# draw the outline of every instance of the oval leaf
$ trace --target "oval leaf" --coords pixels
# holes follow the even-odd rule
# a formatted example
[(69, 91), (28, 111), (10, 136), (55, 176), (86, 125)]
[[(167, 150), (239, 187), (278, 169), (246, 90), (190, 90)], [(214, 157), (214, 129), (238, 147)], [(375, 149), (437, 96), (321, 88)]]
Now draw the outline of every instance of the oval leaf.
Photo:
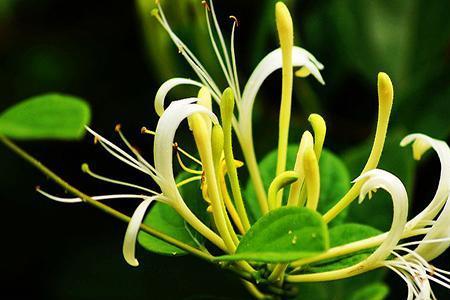
[[(187, 224), (183, 218), (173, 208), (166, 204), (157, 202), (151, 209), (145, 218), (144, 223), (176, 239), (192, 246), (197, 247), (199, 243), (203, 242), (203, 237)], [(202, 197), (199, 182), (192, 182), (179, 188), (181, 194), (183, 198), (192, 211), (206, 224), (208, 223), (208, 217), (205, 204)], [(179, 255), (188, 254), (183, 250), (178, 248), (146, 233), (141, 231), (138, 236), (138, 240), (141, 246), (152, 252), (165, 255)], [(183, 171), (177, 178), (176, 181), (179, 182), (191, 176), (193, 176)]]
[[(335, 247), (375, 236), (383, 232), (370, 226), (352, 223), (338, 225), (329, 230), (330, 243), (330, 247)], [(359, 251), (346, 255), (326, 260), (306, 266), (304, 266), (303, 273), (313, 273), (329, 271), (348, 267), (360, 262), (368, 257), (374, 250), (373, 248)]]
[(73, 96), (57, 94), (47, 94), (45, 95), (37, 96), (16, 104), (0, 114), (0, 134), (17, 139), (60, 139), (67, 140), (80, 138), (85, 134), (84, 126), (90, 122), (90, 109), (88, 104), (83, 100)]
[[(318, 212), (324, 213), (340, 200), (340, 198), (350, 189), (350, 177), (346, 167), (339, 157), (328, 150), (324, 149), (321, 155), (319, 163), (319, 167), (321, 183), (320, 200), (319, 198)], [(276, 149), (265, 156), (259, 164), (259, 168), (265, 189), (268, 190), (270, 184), (274, 178), (276, 173), (277, 155)], [(253, 221), (257, 220), (260, 216), (260, 210), (253, 186), (249, 180), (245, 192), (249, 213)], [(287, 152), (287, 157), (286, 170), (291, 170), (294, 168), (298, 147), (297, 145), (289, 145)], [(331, 225), (341, 223), (345, 218), (347, 214), (347, 210), (343, 210), (333, 221)], [(289, 189), (285, 189), (283, 198), (286, 203)]]
[(264, 262), (287, 262), (302, 258), (313, 256), (328, 249), (329, 241), (327, 227), (320, 214), (307, 208), (291, 207), (283, 207), (270, 212), (256, 222), (248, 231), (240, 242), (235, 254), (219, 257), (218, 260), (246, 260)]

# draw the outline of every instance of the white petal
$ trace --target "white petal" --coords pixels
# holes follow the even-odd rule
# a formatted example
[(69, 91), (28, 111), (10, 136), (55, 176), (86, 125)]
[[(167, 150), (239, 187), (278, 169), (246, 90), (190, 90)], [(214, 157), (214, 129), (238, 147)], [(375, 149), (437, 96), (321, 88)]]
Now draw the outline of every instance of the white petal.
[[(442, 211), (439, 216), (430, 230), (425, 236), (422, 241), (419, 245), (414, 251), (428, 261), (430, 261), (439, 256), (443, 253), (449, 248), (450, 244), (450, 225), (450, 198), (447, 198), (447, 201)], [(434, 243), (427, 243), (427, 241), (438, 240), (442, 238), (442, 241)]]
[(407, 230), (410, 230), (417, 226), (419, 222), (424, 220), (426, 221), (433, 220), (442, 208), (449, 197), (450, 191), (450, 147), (443, 141), (437, 140), (422, 134), (412, 134), (407, 136), (401, 141), (400, 145), (405, 146), (414, 141), (413, 148), (416, 151), (415, 156), (420, 157), (423, 153), (425, 151), (431, 147), (437, 152), (441, 165), (440, 178), (437, 190), (433, 198), (429, 204), (424, 210), (407, 223)]
[(138, 260), (135, 257), (135, 246), (137, 237), (142, 221), (149, 206), (155, 199), (155, 197), (147, 199), (140, 203), (140, 204), (136, 209), (131, 218), (127, 228), (124, 240), (123, 247), (123, 255), (127, 263), (136, 268), (139, 264)]
[(165, 99), (170, 90), (179, 85), (191, 85), (201, 87), (203, 86), (202, 83), (190, 79), (184, 78), (172, 78), (163, 83), (158, 90), (156, 94), (154, 102), (154, 106), (156, 113), (160, 116), (163, 114), (164, 110), (164, 105)]
[(191, 98), (172, 102), (164, 112), (157, 125), (154, 144), (154, 158), (155, 168), (164, 180), (160, 187), (162, 191), (168, 198), (177, 199), (179, 195), (176, 185), (173, 172), (173, 152), (172, 150), (175, 133), (181, 122), (186, 118), (195, 113), (203, 113), (210, 117), (214, 123), (218, 123), (218, 120), (215, 114), (210, 110), (203, 106), (192, 103), (198, 100), (197, 98)]
[[(256, 96), (262, 84), (270, 74), (282, 67), (282, 56), (281, 49), (279, 48), (268, 54), (263, 58), (255, 69), (247, 82), (242, 95), (242, 99), (243, 103), (240, 121), (246, 122), (246, 127), (251, 126), (251, 113)], [(292, 62), (294, 67), (299, 67), (304, 66), (310, 70), (311, 74), (313, 74), (320, 83), (324, 84), (324, 83), (319, 70), (323, 68), (323, 65), (319, 63), (309, 52), (299, 47), (294, 47), (292, 51)]]
[(375, 169), (363, 174), (354, 181), (366, 180), (361, 188), (361, 196), (364, 197), (370, 190), (381, 188), (387, 191), (391, 196), (393, 204), (393, 219), (391, 227), (385, 239), (375, 252), (370, 255), (367, 259), (362, 262), (362, 264), (369, 264), (381, 261), (387, 258), (395, 247), (402, 236), (407, 219), (408, 207), (408, 199), (406, 189), (400, 180), (392, 174), (383, 170)]

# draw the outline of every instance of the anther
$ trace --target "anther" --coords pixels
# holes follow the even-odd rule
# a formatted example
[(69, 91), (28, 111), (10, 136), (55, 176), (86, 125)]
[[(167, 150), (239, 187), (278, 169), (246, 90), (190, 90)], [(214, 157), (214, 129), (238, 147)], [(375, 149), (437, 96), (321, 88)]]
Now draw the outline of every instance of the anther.
[(83, 163), (81, 167), (82, 172), (87, 173), (90, 171), (89, 167), (87, 163)]
[(159, 9), (157, 8), (155, 8), (151, 10), (151, 15), (155, 17), (159, 16)]
[(97, 144), (100, 140), (101, 139), (97, 136), (94, 136), (93, 142), (95, 143), (93, 144)]
[(229, 17), (232, 21), (233, 19), (233, 21), (236, 25), (236, 27), (239, 27), (239, 22), (237, 18), (233, 15), (230, 15)]
[(210, 7), (208, 3), (206, 2), (208, 1), (202, 1), (202, 4), (207, 11), (210, 11)]
[(122, 125), (119, 123), (118, 122), (115, 126), (114, 130), (117, 132), (120, 132), (121, 130)]

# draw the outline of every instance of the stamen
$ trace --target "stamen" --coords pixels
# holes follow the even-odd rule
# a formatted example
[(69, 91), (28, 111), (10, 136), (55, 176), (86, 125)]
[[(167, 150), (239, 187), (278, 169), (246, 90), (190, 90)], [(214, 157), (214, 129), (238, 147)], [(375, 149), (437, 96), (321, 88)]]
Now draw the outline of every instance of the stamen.
[(276, 7), (276, 19), (277, 27), (282, 53), (282, 91), (279, 118), (279, 130), (278, 151), (278, 155), (276, 173), (278, 175), (285, 171), (286, 161), (288, 138), (291, 111), (293, 77), (292, 64), (293, 34), (293, 28), (292, 19), (288, 9), (285, 4), (281, 2), (277, 2)]
[(316, 211), (318, 205), (320, 192), (320, 177), (318, 161), (314, 152), (313, 147), (306, 149), (304, 156), (304, 170), (305, 178), (307, 193), (307, 200), (306, 207)]
[(229, 18), (233, 20), (233, 25), (231, 35), (230, 49), (231, 55), (233, 73), (234, 77), (236, 97), (238, 105), (237, 105), (239, 110), (240, 109), (241, 99), (241, 93), (239, 80), (237, 72), (236, 56), (235, 49), (235, 33), (236, 29), (239, 25), (239, 23), (236, 17), (234, 16), (229, 16), (231, 17)]
[(157, 195), (158, 193), (150, 189), (134, 184), (123, 181), (116, 180), (114, 179), (99, 175), (91, 171), (88, 164), (84, 163), (81, 168), (84, 173), (86, 173), (92, 177), (97, 179), (103, 181), (119, 185), (127, 186), (145, 191), (149, 193)]
[(279, 192), (283, 190), (287, 186), (293, 183), (298, 180), (298, 176), (297, 172), (293, 171), (285, 171), (276, 177), (271, 183), (269, 187), (268, 194), (268, 199), (269, 209), (272, 210), (281, 207), (281, 203), (282, 197), (278, 197)]
[(295, 76), (298, 77), (304, 78), (309, 76), (311, 73), (311, 71), (305, 66), (303, 66), (295, 72)]
[(218, 35), (222, 50), (225, 60), (229, 76), (231, 80), (231, 85), (230, 85), (233, 89), (235, 94), (238, 94), (236, 82), (234, 82), (232, 69), (229, 56), (227, 47), (224, 40), (223, 35), (216, 16), (213, 2), (214, 1), (210, 0), (211, 14), (213, 18), (215, 28), (217, 35)]
[(120, 160), (133, 167), (151, 176), (157, 176), (152, 171), (145, 167), (138, 161), (130, 155), (109, 141), (88, 127), (86, 127), (86, 130), (93, 135), (97, 139), (101, 146), (111, 154)]
[(304, 203), (299, 203), (301, 192), (305, 176), (303, 165), (304, 165), (303, 158), (304, 160), (304, 154), (307, 148), (313, 147), (313, 137), (309, 131), (305, 131), (302, 136), (296, 158), (296, 161), (294, 167), (294, 171), (298, 174), (299, 178), (296, 182), (292, 184), (289, 194), (288, 202), (288, 206), (295, 206), (299, 205), (303, 207)]
[[(179, 144), (175, 142), (174, 141), (173, 146), (176, 151), (178, 156), (178, 152), (182, 153), (184, 155), (193, 161), (201, 166), (202, 165), (201, 161), (196, 158), (178, 145)], [(154, 135), (157, 134), (153, 131), (149, 130), (145, 127), (142, 127), (141, 129), (141, 133), (144, 134)]]
[(189, 178), (188, 178), (178, 183), (177, 182), (177, 187), (180, 187), (192, 182), (202, 180), (202, 176), (194, 176)]
[(318, 161), (320, 158), (324, 142), (326, 133), (326, 124), (324, 120), (320, 115), (316, 114), (311, 114), (308, 119), (309, 123), (310, 122), (313, 129), (314, 135), (314, 151)]
[(189, 115), (189, 123), (192, 130), (197, 147), (202, 161), (205, 174), (207, 189), (208, 190), (207, 194), (211, 202), (211, 206), (213, 211), (213, 215), (218, 231), (224, 242), (228, 251), (232, 253), (236, 250), (236, 246), (228, 227), (226, 218), (224, 213), (223, 204), (221, 200), (217, 177), (216, 175), (212, 150), (211, 140), (211, 136), (208, 132), (208, 129), (202, 116), (198, 114)]
[[(235, 201), (240, 219), (246, 231), (251, 227), (243, 200), (236, 167), (236, 163), (233, 152), (232, 143), (232, 120), (234, 108), (234, 103), (235, 103), (232, 89), (228, 88), (223, 93), (220, 105), (221, 115), (223, 127), (224, 139), (224, 153), (226, 165), (227, 165), (228, 177), (230, 181), (233, 197)], [(263, 211), (268, 212), (267, 202), (259, 202)]]
[(188, 167), (184, 164), (178, 151), (176, 151), (176, 155), (179, 163), (183, 170), (186, 172), (193, 174), (201, 174), (204, 173), (200, 170), (195, 170)]
[[(106, 195), (96, 196), (90, 197), (93, 199), (98, 201), (116, 199), (145, 199), (149, 197), (149, 196), (144, 195), (130, 194), (115, 194), (111, 195)], [(84, 201), (81, 198), (77, 197), (70, 198), (68, 197), (60, 197), (50, 194), (37, 187), (36, 190), (37, 192), (50, 199), (58, 202), (67, 203), (80, 203)]]
[(154, 167), (144, 159), (136, 149), (136, 148), (131, 145), (127, 139), (126, 139), (121, 130), (121, 126), (122, 125), (118, 124), (115, 126), (115, 130), (119, 135), (122, 140), (125, 144), (133, 153), (137, 158), (139, 162), (149, 169), (157, 176), (158, 173)]
[(221, 193), (223, 197), (226, 208), (230, 215), (233, 221), (238, 229), (240, 233), (244, 235), (246, 231), (243, 226), (241, 219), (232, 201), (228, 192), (226, 183), (225, 179), (225, 175), (224, 168), (222, 168), (222, 173), (220, 177), (220, 183)]
[(217, 86), (214, 82), (212, 78), (200, 62), (190, 50), (175, 34), (170, 27), (165, 16), (161, 6), (158, 3), (159, 14), (155, 16), (159, 22), (169, 35), (175, 45), (179, 48), (180, 52), (186, 60), (197, 75), (204, 85), (209, 87), (215, 99), (219, 101), (220, 91)]
[[(384, 145), (393, 101), (393, 88), (392, 83), (388, 75), (385, 73), (380, 72), (378, 75), (378, 90), (379, 108), (377, 126), (373, 146), (367, 162), (361, 173), (362, 174), (368, 171), (376, 168), (380, 159)], [(339, 200), (337, 204), (326, 213), (325, 213), (324, 218), (325, 222), (329, 222), (333, 219), (357, 197), (364, 182), (359, 182), (352, 186), (352, 188)]]
[(235, 90), (234, 85), (234, 80), (232, 76), (232, 73), (228, 65), (229, 63), (226, 66), (221, 54), (216, 43), (212, 29), (211, 23), (209, 17), (209, 7), (205, 0), (204, 2), (205, 6), (205, 14), (206, 18), (209, 37), (218, 61), (224, 75), (228, 84), (233, 87), (233, 90)]

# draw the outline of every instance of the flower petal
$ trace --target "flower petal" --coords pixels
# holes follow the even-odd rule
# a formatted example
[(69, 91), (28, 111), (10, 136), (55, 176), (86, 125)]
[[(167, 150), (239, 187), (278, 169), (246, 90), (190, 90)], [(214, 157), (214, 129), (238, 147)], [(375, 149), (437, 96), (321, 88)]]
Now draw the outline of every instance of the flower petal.
[[(430, 261), (441, 255), (443, 253), (449, 248), (450, 244), (450, 197), (449, 197), (442, 211), (439, 216), (430, 230), (425, 236), (422, 241), (419, 245), (414, 251), (425, 259), (425, 260)], [(430, 243), (426, 241), (439, 240), (442, 239), (442, 241)]]
[(202, 83), (186, 78), (172, 78), (163, 83), (158, 90), (156, 94), (154, 102), (154, 106), (156, 113), (160, 116), (163, 114), (164, 110), (164, 105), (165, 99), (170, 90), (179, 85), (191, 85), (201, 87), (203, 86)]
[(412, 134), (405, 137), (400, 144), (403, 147), (413, 142), (413, 150), (415, 158), (419, 159), (424, 152), (430, 148), (433, 148), (436, 152), (440, 160), (441, 166), (440, 178), (437, 190), (433, 198), (429, 204), (424, 210), (407, 223), (407, 230), (411, 230), (415, 228), (420, 221), (424, 221), (433, 220), (442, 208), (449, 197), (450, 191), (450, 147), (443, 141), (434, 139), (424, 134)]
[(200, 113), (208, 115), (214, 123), (218, 123), (218, 120), (215, 114), (210, 110), (203, 106), (192, 103), (198, 100), (197, 98), (189, 98), (172, 102), (164, 112), (161, 117), (157, 125), (154, 144), (154, 161), (156, 169), (163, 179), (160, 187), (164, 195), (171, 199), (175, 199), (179, 198), (179, 193), (177, 189), (173, 172), (173, 153), (172, 149), (175, 133), (181, 122), (186, 118), (195, 113)]
[[(247, 118), (247, 114), (251, 114), (251, 112), (255, 98), (262, 84), (268, 76), (278, 69), (282, 68), (282, 54), (280, 48), (271, 52), (264, 57), (255, 69), (247, 82), (242, 95), (243, 107), (243, 111), (247, 113), (243, 116)], [(316, 78), (320, 83), (325, 84), (319, 70), (323, 69), (323, 65), (318, 62), (309, 52), (302, 48), (298, 47), (293, 47), (292, 54), (292, 63), (294, 67), (298, 67), (305, 66)]]
[(361, 188), (360, 195), (360, 199), (364, 198), (369, 192), (375, 189), (381, 188), (387, 191), (391, 196), (393, 203), (393, 219), (391, 227), (385, 239), (375, 252), (370, 255), (367, 259), (362, 262), (364, 264), (370, 264), (381, 261), (387, 258), (395, 247), (402, 236), (407, 219), (408, 207), (408, 199), (406, 189), (400, 180), (392, 174), (383, 170), (377, 169), (366, 172), (359, 177), (354, 181), (366, 180)]
[(128, 225), (125, 236), (123, 246), (123, 255), (127, 263), (136, 268), (139, 264), (138, 260), (135, 257), (135, 246), (137, 237), (142, 221), (149, 206), (155, 199), (157, 197), (148, 198), (142, 202), (140, 204), (136, 209), (131, 218)]

